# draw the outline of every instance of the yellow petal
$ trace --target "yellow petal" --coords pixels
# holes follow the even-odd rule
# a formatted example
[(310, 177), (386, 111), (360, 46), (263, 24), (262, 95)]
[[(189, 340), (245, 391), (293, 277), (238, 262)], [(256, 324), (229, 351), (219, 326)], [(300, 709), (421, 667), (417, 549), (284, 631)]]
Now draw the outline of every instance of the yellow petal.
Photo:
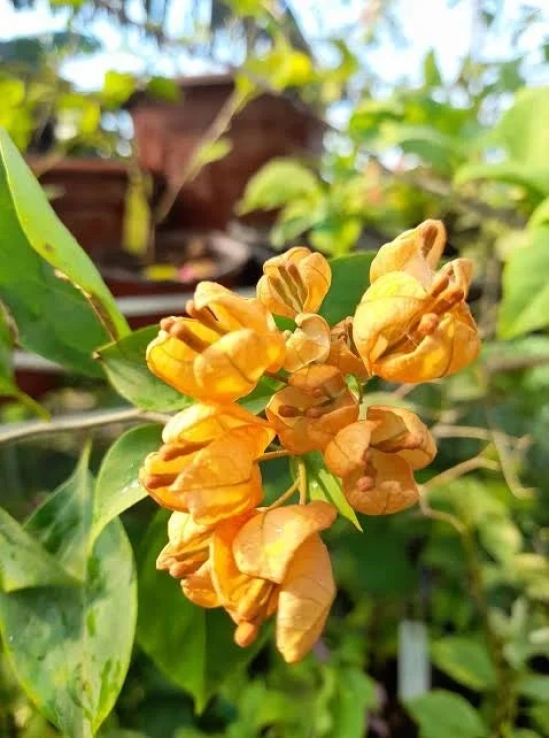
[(168, 570), (171, 576), (180, 579), (193, 573), (209, 558), (209, 542), (212, 529), (208, 526), (198, 525), (189, 514), (182, 512), (173, 512), (169, 520), (168, 529), (169, 543), (165, 546), (157, 558), (156, 568), (160, 570)]
[(379, 406), (370, 406), (367, 410), (367, 421), (372, 422), (373, 426), (371, 441), (371, 446), (385, 453), (395, 453), (408, 462), (412, 469), (420, 469), (430, 464), (437, 452), (435, 443), (428, 429), (415, 413), (403, 408), (394, 408)]
[(231, 402), (244, 396), (252, 391), (265, 371), (281, 366), (284, 356), (284, 337), (278, 333), (264, 334), (260, 335), (249, 329), (245, 329), (230, 333), (222, 337), (197, 357), (195, 364), (196, 375), (202, 396), (218, 402)]
[(286, 341), (286, 355), (283, 368), (290, 372), (295, 372), (313, 362), (322, 363), (328, 356), (330, 349), (330, 329), (324, 318), (318, 315), (306, 313), (301, 313), (295, 317), (297, 328)]
[(198, 606), (206, 608), (220, 607), (221, 603), (213, 584), (210, 563), (208, 560), (194, 573), (181, 581), (182, 591), (189, 600)]
[(266, 421), (253, 415), (236, 404), (220, 406), (221, 405), (195, 403), (195, 404), (178, 413), (169, 420), (163, 431), (163, 442), (168, 443), (191, 444), (199, 445), (208, 443), (230, 433), (238, 432), (238, 436), (247, 439), (253, 450), (254, 457), (261, 455), (274, 438), (275, 432)]
[(281, 583), (285, 577), (287, 569), (296, 551), (309, 536), (327, 528), (334, 522), (337, 512), (333, 506), (323, 501), (314, 501), (307, 505), (291, 505), (268, 510), (254, 517), (242, 527), (234, 540), (233, 551), (237, 567), (243, 573)]
[(441, 221), (433, 220), (426, 220), (415, 229), (404, 232), (390, 243), (383, 245), (377, 253), (371, 264), (370, 275), (371, 284), (385, 274), (395, 271), (405, 271), (426, 287), (430, 284), (434, 271), (442, 255), (446, 241), (446, 233), (444, 225)]
[(368, 515), (383, 515), (399, 512), (418, 502), (418, 491), (410, 465), (396, 454), (387, 454), (371, 449), (369, 453), (369, 471), (359, 470), (343, 478), (343, 488), (345, 496), (352, 507), (359, 512)]
[(324, 452), (325, 462), (330, 471), (338, 476), (343, 477), (360, 468), (364, 465), (365, 453), (370, 446), (373, 424), (365, 421), (359, 421), (350, 424), (338, 432), (327, 446)]
[(311, 650), (323, 631), (328, 614), (336, 593), (329, 554), (318, 534), (313, 534), (298, 549), (287, 570), (284, 581), (280, 586), (276, 626), (276, 644), (286, 663), (293, 663), (300, 660)]
[(331, 330), (331, 344), (329, 354), (326, 360), (326, 364), (337, 367), (344, 374), (353, 374), (359, 379), (364, 381), (369, 378), (369, 374), (361, 358), (356, 351), (352, 336), (353, 324), (353, 319), (349, 317), (336, 324)]

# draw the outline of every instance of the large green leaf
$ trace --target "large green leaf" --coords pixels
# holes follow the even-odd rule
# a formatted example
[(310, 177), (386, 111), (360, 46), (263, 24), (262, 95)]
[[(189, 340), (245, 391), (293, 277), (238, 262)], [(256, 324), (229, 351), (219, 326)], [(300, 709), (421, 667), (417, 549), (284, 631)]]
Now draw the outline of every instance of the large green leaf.
[(332, 283), (328, 294), (323, 303), (319, 312), (331, 326), (349, 316), (353, 316), (362, 296), (370, 284), (369, 276), (370, 266), (376, 252), (365, 252), (339, 257), (330, 261), (332, 273)]
[(95, 507), (93, 517), (92, 538), (96, 537), (111, 520), (146, 496), (146, 492), (138, 480), (138, 472), (147, 454), (160, 447), (162, 426), (155, 424), (148, 424), (128, 430), (112, 445), (104, 458), (98, 475), (95, 493)]
[(504, 114), (497, 128), (498, 135), (505, 145), (512, 159), (523, 162), (528, 166), (536, 167), (545, 166), (548, 174), (549, 144), (549, 104), (548, 87), (524, 88), (517, 93), (513, 106)]
[(145, 359), (146, 348), (158, 333), (158, 326), (150, 326), (138, 330), (118, 341), (106, 345), (99, 349), (97, 353), (111, 383), (120, 395), (128, 400), (133, 404), (143, 409), (170, 412), (187, 406), (193, 401), (153, 375), (147, 366)]
[(413, 719), (419, 724), (421, 738), (441, 738), (448, 736), (454, 738), (487, 738), (488, 731), (475, 709), (461, 696), (442, 690), (435, 690), (409, 701), (406, 706)]
[(3, 176), (1, 182), (2, 188), (7, 187), (15, 216), (29, 246), (63, 275), (85, 292), (101, 319), (109, 328), (113, 335), (121, 336), (128, 332), (128, 327), (125, 319), (120, 312), (113, 297), (87, 254), (83, 251), (70, 233), (56, 216), (39, 184), (5, 131), (0, 128), (0, 167)]
[(7, 593), (28, 588), (42, 587), (46, 585), (70, 585), (75, 583), (59, 563), (14, 519), (4, 510), (0, 507), (0, 590)]
[(360, 532), (362, 529), (354, 510), (345, 498), (340, 480), (326, 469), (323, 457), (320, 452), (315, 451), (301, 457), (307, 472), (308, 490), (311, 500), (323, 500), (335, 506), (341, 515), (351, 521)]
[(471, 638), (456, 636), (449, 636), (440, 639), (432, 645), (432, 659), (436, 666), (442, 671), (460, 683), (472, 689), (481, 691), (495, 687), (496, 683), (496, 673), (485, 644)]
[(136, 595), (132, 551), (121, 523), (115, 519), (101, 534), (89, 558), (85, 583), (81, 587), (64, 588), (44, 587), (0, 594), (0, 628), (6, 650), (21, 684), (46, 718), (71, 738), (90, 738), (113, 707), (127, 671), (132, 648), (136, 609), (135, 601)]
[(332, 671), (335, 684), (335, 693), (331, 702), (330, 709), (332, 720), (331, 735), (341, 738), (361, 738), (365, 737), (368, 721), (368, 711), (374, 709), (377, 703), (376, 686), (374, 681), (358, 667), (351, 666), (337, 668), (326, 667)]
[(454, 179), (455, 185), (461, 185), (472, 181), (481, 179), (523, 186), (539, 195), (548, 195), (548, 170), (539, 162), (535, 164), (528, 164), (522, 161), (509, 160), (503, 162), (466, 164), (457, 170)]
[(279, 207), (299, 198), (316, 193), (319, 187), (316, 177), (309, 169), (293, 159), (278, 158), (271, 161), (259, 170), (248, 182), (243, 197), (238, 207), (239, 214), (244, 214), (257, 209), (271, 209)]
[(153, 521), (138, 551), (139, 611), (137, 634), (140, 645), (165, 675), (193, 696), (197, 709), (201, 711), (210, 697), (218, 690), (221, 683), (231, 678), (253, 658), (259, 646), (242, 650), (233, 641), (234, 624), (223, 610), (205, 610), (192, 604), (183, 596), (179, 584), (166, 573), (157, 571), (154, 562), (167, 541), (166, 525), (169, 516), (166, 511), (160, 511)]
[(55, 561), (58, 570), (69, 580), (69, 571), (81, 579), (72, 587), (61, 587), (49, 582), (46, 577), (34, 587), (0, 594), (0, 630), (17, 678), (45, 717), (65, 734), (79, 738), (90, 738), (113, 707), (125, 677), (132, 649), (136, 616), (135, 571), (130, 543), (119, 520), (112, 520), (93, 545), (89, 544), (93, 507), (93, 481), (87, 469), (88, 449), (86, 449), (73, 475), (37, 509), (27, 522), (24, 532), (41, 549), (43, 562)]
[(532, 229), (530, 245), (514, 250), (508, 259), (503, 272), (503, 295), (499, 311), (498, 330), (500, 338), (511, 339), (534, 330), (545, 328), (548, 324), (549, 296), (548, 271), (549, 263), (548, 238), (549, 234), (548, 226)]
[(4, 311), (0, 305), (0, 397), (10, 397), (18, 400), (24, 404), (30, 409), (45, 419), (49, 419), (49, 413), (31, 398), (19, 389), (15, 381), (12, 363), (12, 352), (14, 344), (14, 338)]
[(18, 340), (22, 347), (61, 364), (74, 371), (93, 376), (102, 376), (101, 368), (92, 358), (93, 351), (108, 340), (107, 331), (85, 298), (72, 284), (56, 276), (54, 269), (31, 247), (14, 206), (5, 168), (0, 165), (0, 211), (2, 215), (2, 226), (0, 230), (0, 296), (10, 311), (18, 327)]
[(55, 556), (60, 565), (71, 575), (81, 582), (86, 580), (88, 557), (94, 480), (88, 469), (90, 446), (87, 445), (73, 474), (52, 494), (47, 497), (41, 506), (37, 508), (25, 524), (25, 530), (51, 554)]

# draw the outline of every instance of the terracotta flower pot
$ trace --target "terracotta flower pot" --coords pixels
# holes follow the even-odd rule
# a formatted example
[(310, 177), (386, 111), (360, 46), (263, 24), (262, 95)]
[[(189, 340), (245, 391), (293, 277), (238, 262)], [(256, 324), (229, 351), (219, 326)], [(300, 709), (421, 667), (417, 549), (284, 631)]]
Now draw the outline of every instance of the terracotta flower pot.
[(128, 175), (126, 165), (121, 162), (98, 159), (80, 159), (66, 158), (48, 168), (44, 160), (29, 157), (28, 162), (32, 169), (38, 174), (41, 185), (52, 190), (53, 198), (50, 202), (57, 215), (87, 253), (94, 258), (108, 248), (119, 248), (122, 242), (126, 192), (128, 184)]
[[(183, 188), (167, 222), (174, 227), (193, 228), (216, 228), (225, 229), (250, 177), (274, 157), (301, 155), (317, 156), (322, 152), (323, 126), (313, 113), (295, 106), (285, 98), (272, 94), (261, 94), (234, 117), (226, 135), (232, 141), (232, 150), (223, 159), (206, 165), (195, 179)], [(156, 175), (160, 182), (177, 181), (189, 158), (200, 143), (205, 131), (212, 122), (234, 89), (234, 81), (229, 75), (184, 78), (178, 81), (182, 92), (181, 100), (175, 103), (153, 98), (143, 93), (136, 93), (127, 104), (132, 116), (140, 166)], [(273, 220), (273, 213), (261, 213), (247, 216), (246, 222), (256, 225), (266, 224)]]

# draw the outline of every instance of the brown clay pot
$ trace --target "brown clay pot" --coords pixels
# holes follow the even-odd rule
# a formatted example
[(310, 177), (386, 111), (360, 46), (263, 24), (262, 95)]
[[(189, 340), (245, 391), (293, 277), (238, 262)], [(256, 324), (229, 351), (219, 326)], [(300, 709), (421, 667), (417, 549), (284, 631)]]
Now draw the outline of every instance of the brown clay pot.
[(54, 197), (50, 202), (57, 215), (87, 253), (93, 258), (101, 254), (108, 247), (118, 249), (122, 241), (126, 191), (128, 183), (127, 167), (121, 162), (97, 159), (79, 159), (66, 158), (48, 168), (46, 161), (35, 158), (29, 158), (28, 163), (38, 176), (42, 186), (52, 188)]
[[(196, 178), (182, 189), (167, 222), (173, 227), (225, 229), (250, 177), (274, 157), (302, 155), (317, 157), (322, 152), (323, 127), (318, 118), (306, 109), (298, 108), (285, 98), (272, 94), (261, 94), (234, 116), (226, 136), (232, 141), (232, 150), (222, 159), (204, 166)], [(233, 91), (234, 81), (229, 75), (184, 78), (178, 81), (182, 92), (181, 100), (175, 103), (149, 97), (144, 93), (136, 93), (127, 104), (132, 116), (140, 166), (156, 175), (160, 182), (176, 182), (194, 150), (200, 143), (203, 135)], [(245, 219), (250, 225), (265, 225), (273, 221), (273, 213), (254, 213)]]

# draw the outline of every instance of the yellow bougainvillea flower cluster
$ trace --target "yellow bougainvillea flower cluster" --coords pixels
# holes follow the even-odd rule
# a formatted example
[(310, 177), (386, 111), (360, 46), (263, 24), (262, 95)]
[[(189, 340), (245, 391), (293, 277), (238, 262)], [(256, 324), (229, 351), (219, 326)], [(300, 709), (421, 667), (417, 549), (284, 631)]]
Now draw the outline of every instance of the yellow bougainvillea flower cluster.
[[(331, 267), (324, 257), (301, 246), (267, 261), (254, 298), (246, 299), (217, 284), (202, 282), (186, 306), (186, 317), (169, 317), (161, 321), (159, 336), (149, 345), (146, 358), (151, 372), (197, 402), (172, 417), (163, 429), (161, 448), (144, 459), (139, 481), (159, 504), (173, 511), (168, 524), (168, 543), (158, 556), (157, 565), (180, 581), (184, 595), (202, 608), (223, 607), (235, 623), (235, 642), (244, 647), (254, 642), (264, 621), (275, 615), (277, 648), (288, 663), (301, 659), (319, 639), (336, 592), (329, 555), (319, 534), (333, 524), (338, 510), (326, 500), (308, 500), (307, 466), (302, 455), (322, 452), (327, 471), (341, 480), (342, 494), (356, 511), (369, 515), (391, 514), (408, 508), (419, 499), (413, 472), (431, 463), (437, 451), (429, 430), (413, 412), (399, 408), (370, 405), (362, 385), (374, 375), (389, 381), (413, 383), (429, 381), (458, 371), (477, 357), (481, 343), (466, 301), (472, 270), (469, 260), (457, 259), (436, 271), (446, 240), (443, 224), (429, 220), (381, 248), (370, 266), (370, 285), (352, 315), (331, 327), (318, 312), (331, 286)], [(293, 457), (296, 480), (272, 505), (264, 506), (260, 463), (281, 456)], [(280, 382), (264, 408), (265, 417), (254, 415), (238, 404), (266, 376)], [(279, 330), (274, 315), (293, 322), (293, 330)], [(299, 503), (286, 503), (297, 491)]]

